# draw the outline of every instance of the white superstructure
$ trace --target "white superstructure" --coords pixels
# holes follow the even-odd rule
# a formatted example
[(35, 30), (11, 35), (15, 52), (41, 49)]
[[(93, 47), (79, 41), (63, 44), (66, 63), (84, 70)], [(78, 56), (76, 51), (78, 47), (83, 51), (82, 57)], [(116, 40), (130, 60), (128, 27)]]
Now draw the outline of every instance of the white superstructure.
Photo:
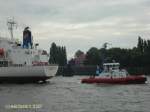
[(119, 66), (120, 68), (120, 63), (105, 63), (103, 64), (103, 68), (104, 70), (98, 75), (101, 77), (127, 77), (125, 76), (129, 75), (127, 71), (124, 69), (120, 70)]
[(1, 38), (0, 36), (0, 46), (1, 52), (4, 52), (3, 57), (2, 54), (0, 59), (3, 60), (7, 60), (9, 63), (9, 65), (23, 65), (21, 66), (26, 65), (33, 65), (33, 63), (38, 62), (42, 62), (44, 64), (48, 64), (48, 61), (49, 57), (46, 51), (44, 50), (37, 49), (33, 48), (32, 49), (28, 48), (29, 49), (23, 48), (22, 49), (21, 43), (17, 43), (16, 41), (12, 41), (8, 39), (4, 38)]

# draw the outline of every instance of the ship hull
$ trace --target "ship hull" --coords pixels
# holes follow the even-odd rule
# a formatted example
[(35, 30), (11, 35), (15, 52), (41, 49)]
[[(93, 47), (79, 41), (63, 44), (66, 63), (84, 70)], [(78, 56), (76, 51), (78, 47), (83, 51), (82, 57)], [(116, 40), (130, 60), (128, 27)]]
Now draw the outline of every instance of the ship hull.
[(86, 78), (82, 79), (81, 82), (82, 83), (90, 83), (90, 84), (94, 83), (98, 83), (113, 84), (144, 84), (147, 80), (147, 78), (143, 76), (126, 76), (128, 77), (116, 78), (97, 78), (99, 77), (95, 78), (97, 77), (93, 78), (95, 77)]
[(51, 65), (49, 66), (29, 66), (13, 67), (0, 67), (0, 82), (31, 82), (46, 81), (46, 80), (51, 78), (54, 77), (57, 71), (58, 67), (57, 65)]

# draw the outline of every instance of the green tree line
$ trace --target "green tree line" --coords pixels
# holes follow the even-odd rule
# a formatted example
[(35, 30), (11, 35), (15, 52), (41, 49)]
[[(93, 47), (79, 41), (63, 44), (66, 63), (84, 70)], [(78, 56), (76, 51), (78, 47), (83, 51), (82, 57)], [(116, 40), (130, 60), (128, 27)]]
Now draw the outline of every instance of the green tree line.
[(95, 47), (90, 48), (87, 52), (86, 55), (85, 65), (98, 65), (102, 66), (102, 63), (107, 62), (111, 62), (115, 60), (115, 61), (120, 63), (121, 65), (121, 67), (130, 68), (147, 68), (147, 70), (149, 69), (150, 65), (150, 40), (146, 40), (142, 39), (139, 35), (137, 46), (132, 48), (133, 49), (118, 48), (114, 48), (106, 49), (106, 46), (103, 46), (105, 47), (99, 49)]
[[(121, 66), (121, 68), (127, 68), (130, 73), (141, 73), (150, 74), (150, 40), (148, 40), (142, 39), (139, 35), (138, 39), (137, 46), (134, 47), (129, 49), (127, 48), (111, 48), (107, 49), (107, 47), (108, 43), (105, 43), (102, 48), (91, 47), (86, 53), (86, 58), (84, 62), (85, 67), (88, 66), (94, 66), (98, 65), (102, 68), (102, 64), (108, 62), (119, 62)], [(74, 63), (74, 61), (73, 59), (69, 61), (69, 67), (65, 66), (67, 65), (67, 60), (66, 47), (62, 46), (58, 46), (54, 43), (52, 43), (50, 49), (50, 55), (49, 62), (55, 64), (59, 64), (59, 66), (63, 66), (65, 67), (61, 69), (63, 70), (59, 70), (60, 72), (60, 74), (65, 71), (69, 71), (70, 68), (73, 67)], [(83, 52), (79, 50), (79, 51), (75, 53), (75, 56), (78, 57), (78, 55), (85, 53)], [(87, 71), (89, 70), (84, 69)], [(74, 72), (76, 72), (75, 70)]]
[(58, 46), (54, 43), (52, 43), (50, 49), (50, 54), (49, 63), (54, 64), (58, 64), (60, 66), (65, 66), (67, 64), (67, 60), (66, 47), (62, 46)]

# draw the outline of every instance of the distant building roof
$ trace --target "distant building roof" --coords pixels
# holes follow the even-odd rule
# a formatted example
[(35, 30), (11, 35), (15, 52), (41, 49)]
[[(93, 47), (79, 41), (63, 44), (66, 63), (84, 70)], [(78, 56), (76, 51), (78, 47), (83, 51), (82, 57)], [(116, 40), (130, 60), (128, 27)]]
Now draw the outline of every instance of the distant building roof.
[(75, 65), (82, 65), (84, 62), (86, 58), (86, 55), (84, 54), (79, 55), (81, 56), (75, 57), (74, 61), (75, 59)]

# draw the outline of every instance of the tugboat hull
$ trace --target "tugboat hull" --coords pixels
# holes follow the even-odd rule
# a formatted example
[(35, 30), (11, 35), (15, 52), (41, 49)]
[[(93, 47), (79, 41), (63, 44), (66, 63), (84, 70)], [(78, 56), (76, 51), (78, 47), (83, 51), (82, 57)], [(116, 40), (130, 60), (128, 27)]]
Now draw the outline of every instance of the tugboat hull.
[(90, 83), (88, 84), (93, 83), (99, 83), (114, 84), (144, 84), (147, 80), (147, 78), (143, 76), (126, 76), (128, 77), (114, 78), (110, 78), (112, 77), (106, 78), (95, 78), (91, 77), (89, 78), (85, 78), (81, 80), (81, 83)]

